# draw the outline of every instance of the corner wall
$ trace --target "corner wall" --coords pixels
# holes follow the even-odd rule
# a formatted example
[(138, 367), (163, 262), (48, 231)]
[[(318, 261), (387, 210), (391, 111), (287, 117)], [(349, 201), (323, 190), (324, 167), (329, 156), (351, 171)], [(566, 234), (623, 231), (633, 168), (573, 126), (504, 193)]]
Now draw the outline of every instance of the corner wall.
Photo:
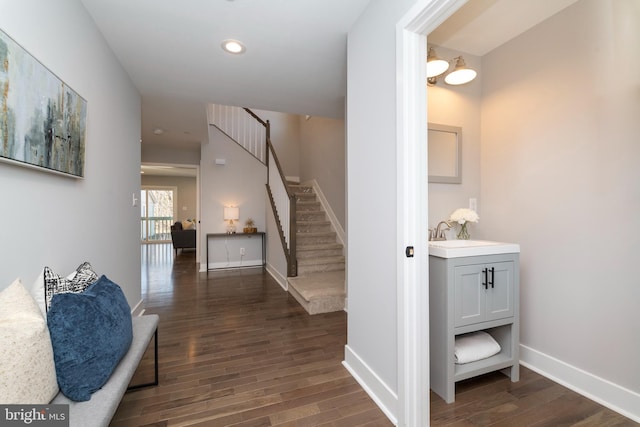
[(317, 181), (343, 229), (345, 229), (346, 221), (345, 213), (346, 209), (346, 159), (345, 126), (344, 120), (312, 116), (307, 119), (300, 115), (300, 159), (301, 183), (313, 179)]
[[(267, 199), (265, 183), (267, 174), (266, 167), (236, 143), (214, 126), (209, 126), (209, 142), (202, 145), (200, 169), (201, 205), (201, 214), (199, 230), (201, 270), (205, 269), (206, 259), (206, 233), (226, 233), (226, 224), (223, 218), (223, 206), (238, 206), (240, 218), (236, 223), (237, 231), (241, 232), (247, 218), (253, 218), (258, 231), (266, 231), (266, 207)], [(229, 260), (232, 263), (240, 260), (239, 252), (234, 252)], [(226, 165), (215, 165), (215, 159), (222, 158), (226, 160)]]
[[(478, 210), (481, 221), (477, 224), (471, 224), (470, 231), (473, 238), (483, 224), (482, 203), (480, 196), (481, 183), (480, 178), (480, 127), (482, 84), (483, 72), (480, 58), (464, 53), (436, 46), (437, 54), (444, 59), (452, 59), (462, 54), (468, 66), (478, 71), (478, 77), (473, 81), (467, 84), (458, 86), (451, 86), (444, 83), (443, 79), (439, 79), (436, 85), (428, 87), (427, 91), (428, 111), (428, 122), (451, 126), (457, 126), (462, 128), (462, 184), (428, 183), (429, 200), (429, 227), (436, 227), (439, 222), (448, 219), (450, 214), (456, 209), (469, 207), (469, 198), (478, 198)], [(448, 239), (455, 239), (456, 228), (447, 233)]]
[(636, 0), (582, 0), (483, 57), (483, 84), (481, 177), (482, 181), (482, 238), (516, 242), (521, 244), (521, 334), (522, 362), (640, 422), (640, 339), (640, 289), (635, 269), (639, 261), (640, 229), (636, 213), (640, 212), (640, 145), (637, 140), (640, 133), (640, 57), (637, 50), (640, 39), (640, 6)]
[(94, 25), (92, 19), (78, 0), (63, 0), (52, 2), (22, 0), (18, 2), (3, 1), (0, 7), (0, 28), (78, 93), (87, 100), (88, 107), (84, 179), (75, 179), (0, 162), (0, 188), (4, 209), (0, 210), (0, 258), (0, 288), (4, 288), (19, 275), (25, 284), (31, 285), (45, 265), (62, 274), (68, 274), (84, 261), (90, 261), (97, 272), (105, 274), (122, 287), (129, 303), (132, 307), (140, 301), (140, 208), (132, 206), (132, 195), (139, 195), (140, 181), (140, 98), (138, 92)]
[(416, 0), (372, 0), (348, 33), (347, 106), (347, 192), (348, 196), (347, 219), (347, 281), (349, 300), (346, 364), (389, 417), (396, 420), (403, 409), (398, 407), (398, 345), (397, 280), (399, 267), (397, 249), (398, 236), (397, 217), (398, 184), (397, 157), (397, 122), (396, 26)]

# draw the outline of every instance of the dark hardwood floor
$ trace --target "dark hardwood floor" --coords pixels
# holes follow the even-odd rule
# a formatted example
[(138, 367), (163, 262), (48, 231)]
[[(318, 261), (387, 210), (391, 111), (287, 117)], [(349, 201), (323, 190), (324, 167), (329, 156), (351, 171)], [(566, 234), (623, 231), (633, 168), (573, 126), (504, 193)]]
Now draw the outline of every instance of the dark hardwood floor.
[[(301, 426), (353, 427), (358, 426), (392, 426), (390, 422), (341, 364), (346, 340), (346, 314), (342, 312), (309, 316), (263, 269), (253, 269), (203, 273), (196, 272), (195, 252), (184, 252), (175, 257), (170, 245), (150, 245), (142, 248), (142, 290), (148, 313), (160, 315), (159, 341), (160, 385), (126, 393), (112, 422), (112, 427), (129, 426)], [(438, 396), (431, 395), (431, 426), (636, 426), (637, 424), (523, 367), (520, 382), (512, 383), (502, 374), (496, 373), (460, 383), (457, 388), (456, 402), (447, 406)], [(134, 383), (148, 381), (153, 375), (152, 352), (148, 351), (134, 378)]]

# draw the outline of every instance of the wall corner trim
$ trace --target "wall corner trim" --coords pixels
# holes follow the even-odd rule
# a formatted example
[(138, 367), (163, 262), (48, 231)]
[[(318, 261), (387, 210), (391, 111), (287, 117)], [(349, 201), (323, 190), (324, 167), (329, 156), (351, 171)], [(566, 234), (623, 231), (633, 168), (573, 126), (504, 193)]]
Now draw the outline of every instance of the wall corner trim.
[(520, 363), (524, 366), (586, 397), (636, 422), (640, 422), (640, 394), (574, 366), (525, 345), (520, 344)]
[(288, 282), (287, 277), (283, 276), (274, 266), (267, 262), (265, 268), (268, 274), (272, 276), (272, 277), (281, 287), (285, 292), (288, 292)]
[(374, 401), (394, 425), (398, 425), (397, 417), (398, 397), (370, 367), (347, 345), (345, 347), (345, 358), (343, 365)]

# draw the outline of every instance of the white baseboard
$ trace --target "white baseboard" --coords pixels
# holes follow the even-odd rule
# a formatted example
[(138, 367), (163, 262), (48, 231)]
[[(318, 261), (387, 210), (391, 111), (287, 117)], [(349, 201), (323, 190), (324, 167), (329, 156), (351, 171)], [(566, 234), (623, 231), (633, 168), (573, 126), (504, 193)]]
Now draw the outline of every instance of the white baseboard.
[(524, 366), (574, 391), (636, 422), (640, 422), (640, 394), (592, 374), (553, 357), (521, 344), (520, 349), (520, 363)]
[(213, 270), (218, 269), (240, 268), (245, 267), (258, 267), (262, 266), (262, 260), (246, 260), (242, 261), (218, 262), (213, 262), (209, 263), (209, 269)]
[(343, 365), (374, 401), (389, 419), (393, 424), (397, 426), (397, 417), (398, 397), (366, 363), (347, 345), (345, 347), (345, 358)]
[(140, 299), (131, 310), (131, 313), (133, 317), (142, 316), (145, 310), (145, 308), (143, 306), (143, 301), (144, 300)]
[(288, 284), (287, 277), (284, 276), (274, 268), (271, 264), (267, 263), (266, 268), (266, 270), (272, 277), (283, 289), (286, 293), (288, 290)]

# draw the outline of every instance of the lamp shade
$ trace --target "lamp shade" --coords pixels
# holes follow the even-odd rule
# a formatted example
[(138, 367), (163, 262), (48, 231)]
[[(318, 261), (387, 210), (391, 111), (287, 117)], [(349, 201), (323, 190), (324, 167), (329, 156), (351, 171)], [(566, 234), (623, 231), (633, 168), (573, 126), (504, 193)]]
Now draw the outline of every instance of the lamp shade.
[(432, 47), (428, 49), (427, 64), (427, 78), (430, 78), (438, 76), (444, 73), (448, 70), (449, 66), (449, 62), (445, 60), (439, 58), (435, 52), (435, 51)]
[(463, 58), (461, 56), (456, 59), (456, 65), (453, 71), (445, 77), (445, 82), (450, 85), (459, 85), (467, 83), (475, 79), (477, 75), (476, 71), (467, 67)]
[(224, 207), (224, 220), (238, 220), (239, 218), (239, 208), (237, 207)]

